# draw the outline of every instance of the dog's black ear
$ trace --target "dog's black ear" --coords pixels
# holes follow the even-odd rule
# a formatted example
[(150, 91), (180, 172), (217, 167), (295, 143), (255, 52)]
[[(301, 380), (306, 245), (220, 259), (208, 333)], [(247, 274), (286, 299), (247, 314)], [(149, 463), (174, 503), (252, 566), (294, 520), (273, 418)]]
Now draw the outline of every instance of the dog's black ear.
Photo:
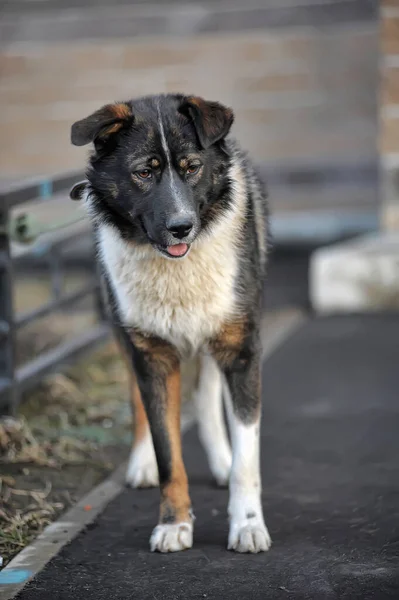
[(84, 193), (88, 184), (88, 180), (84, 180), (80, 182), (75, 184), (71, 189), (69, 195), (71, 200), (77, 201), (81, 200)]
[(72, 125), (71, 132), (71, 141), (73, 145), (82, 146), (97, 140), (105, 141), (107, 137), (118, 132), (127, 124), (133, 120), (133, 115), (131, 107), (125, 103), (115, 103), (106, 105), (84, 119), (76, 122)]
[(224, 106), (218, 102), (206, 101), (200, 97), (190, 96), (185, 98), (183, 103), (179, 109), (181, 113), (191, 118), (196, 129), (199, 140), (204, 149), (206, 149), (216, 142), (223, 139), (228, 133), (234, 120), (234, 115), (232, 109)]

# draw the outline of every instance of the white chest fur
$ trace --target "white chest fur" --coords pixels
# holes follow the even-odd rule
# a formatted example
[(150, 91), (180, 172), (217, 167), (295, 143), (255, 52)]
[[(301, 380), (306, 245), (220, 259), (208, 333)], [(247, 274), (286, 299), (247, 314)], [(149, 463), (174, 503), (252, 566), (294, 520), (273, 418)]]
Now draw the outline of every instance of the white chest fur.
[(236, 302), (234, 290), (237, 268), (237, 260), (233, 247), (227, 248), (225, 236), (204, 242), (193, 248), (187, 258), (177, 261), (168, 259), (158, 255), (151, 249), (143, 254), (140, 250), (122, 240), (116, 231), (109, 226), (101, 226), (99, 234), (101, 256), (110, 278), (112, 287), (117, 299), (120, 315), (125, 325), (135, 326), (144, 332), (156, 335), (171, 342), (183, 352), (190, 352), (197, 349), (208, 339), (217, 333), (223, 322), (234, 313)]
[(106, 225), (100, 225), (99, 230), (100, 255), (109, 276), (118, 304), (120, 316), (125, 325), (137, 327), (143, 332), (158, 336), (172, 343), (184, 354), (196, 351), (219, 331), (224, 322), (236, 313), (238, 300), (235, 288), (238, 267), (237, 240), (241, 233), (245, 210), (245, 185), (240, 168), (236, 164), (231, 169), (231, 178), (234, 183), (231, 210), (212, 226), (212, 230), (194, 243), (188, 256), (181, 260), (170, 260), (159, 255), (149, 246), (142, 249), (121, 239), (116, 229)]

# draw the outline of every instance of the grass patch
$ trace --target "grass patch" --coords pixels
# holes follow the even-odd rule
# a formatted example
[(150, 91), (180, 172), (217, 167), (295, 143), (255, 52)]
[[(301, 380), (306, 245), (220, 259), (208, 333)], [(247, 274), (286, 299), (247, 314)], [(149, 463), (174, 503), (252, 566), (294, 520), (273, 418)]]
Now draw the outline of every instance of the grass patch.
[[(110, 342), (84, 360), (65, 370), (50, 375), (39, 385), (25, 394), (16, 418), (4, 417), (0, 423), (0, 552), (5, 564), (18, 552), (28, 544), (50, 523), (114, 469), (127, 455), (130, 439), (130, 408), (128, 400), (128, 376), (115, 344)], [(24, 360), (33, 353), (42, 351), (58, 343), (68, 325), (65, 319), (61, 328), (59, 317), (55, 328), (47, 326), (44, 335), (30, 328), (23, 354)]]

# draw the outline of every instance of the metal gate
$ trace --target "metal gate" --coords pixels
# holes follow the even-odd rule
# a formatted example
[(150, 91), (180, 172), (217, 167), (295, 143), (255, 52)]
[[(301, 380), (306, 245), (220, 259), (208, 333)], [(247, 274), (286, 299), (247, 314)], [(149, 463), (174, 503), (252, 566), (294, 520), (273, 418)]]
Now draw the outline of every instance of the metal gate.
[[(23, 391), (60, 364), (73, 359), (82, 352), (86, 351), (105, 339), (109, 333), (100, 292), (100, 281), (95, 260), (89, 281), (71, 293), (62, 293), (62, 250), (75, 242), (91, 235), (89, 228), (70, 228), (60, 236), (56, 233), (44, 243), (40, 243), (40, 251), (47, 264), (51, 280), (51, 299), (39, 307), (20, 314), (15, 313), (13, 300), (14, 292), (14, 279), (13, 272), (17, 261), (24, 259), (37, 250), (37, 246), (26, 246), (21, 253), (14, 252), (12, 239), (28, 237), (26, 214), (15, 217), (14, 210), (26, 207), (27, 215), (33, 200), (37, 203), (48, 202), (53, 199), (55, 194), (67, 197), (69, 188), (79, 179), (76, 174), (31, 182), (26, 185), (16, 187), (0, 194), (0, 414), (15, 413)], [(96, 323), (91, 328), (60, 343), (54, 348), (17, 367), (15, 357), (15, 336), (18, 329), (38, 319), (51, 314), (60, 309), (74, 304), (90, 295), (94, 295), (96, 311)]]

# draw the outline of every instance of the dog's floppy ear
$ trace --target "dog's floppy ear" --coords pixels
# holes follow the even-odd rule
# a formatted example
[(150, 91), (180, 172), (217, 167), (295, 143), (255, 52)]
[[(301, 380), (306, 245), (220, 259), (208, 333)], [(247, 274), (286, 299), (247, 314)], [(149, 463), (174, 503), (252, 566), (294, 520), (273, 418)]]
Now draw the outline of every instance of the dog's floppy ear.
[(191, 118), (196, 129), (199, 140), (204, 149), (206, 149), (216, 142), (223, 139), (228, 133), (234, 120), (234, 115), (232, 109), (224, 106), (218, 102), (206, 101), (200, 97), (188, 96), (184, 101), (179, 110), (183, 114)]
[(99, 139), (103, 141), (110, 135), (116, 133), (133, 119), (133, 115), (131, 107), (125, 103), (115, 103), (106, 105), (84, 119), (76, 122), (72, 125), (71, 132), (71, 141), (73, 145), (82, 146)]

